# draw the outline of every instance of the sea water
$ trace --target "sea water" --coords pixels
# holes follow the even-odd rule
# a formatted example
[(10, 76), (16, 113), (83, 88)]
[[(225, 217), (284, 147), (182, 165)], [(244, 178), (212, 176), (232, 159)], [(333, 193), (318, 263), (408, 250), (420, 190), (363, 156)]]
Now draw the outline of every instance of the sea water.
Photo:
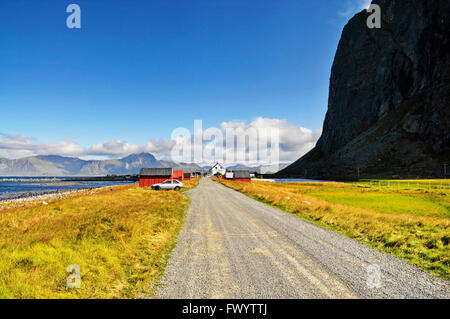
[(0, 200), (20, 198), (40, 195), (60, 192), (84, 189), (88, 189), (100, 187), (129, 184), (132, 182), (104, 181), (93, 181), (67, 182), (67, 185), (60, 185), (66, 183), (62, 180), (67, 179), (67, 177), (62, 178), (36, 177), (0, 177)]

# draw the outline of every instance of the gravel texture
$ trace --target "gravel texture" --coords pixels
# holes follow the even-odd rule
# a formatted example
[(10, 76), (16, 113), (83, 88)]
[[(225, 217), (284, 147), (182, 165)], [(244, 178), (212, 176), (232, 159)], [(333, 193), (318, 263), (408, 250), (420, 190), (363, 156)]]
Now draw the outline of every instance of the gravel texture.
[[(177, 246), (174, 250), (165, 274), (156, 293), (156, 298), (450, 298), (450, 282), (430, 275), (411, 265), (395, 257), (378, 252), (357, 242), (266, 205), (204, 177), (198, 187), (187, 192), (191, 202), (185, 225), (179, 236)], [(377, 281), (376, 270), (378, 266), (380, 270), (380, 281)]]

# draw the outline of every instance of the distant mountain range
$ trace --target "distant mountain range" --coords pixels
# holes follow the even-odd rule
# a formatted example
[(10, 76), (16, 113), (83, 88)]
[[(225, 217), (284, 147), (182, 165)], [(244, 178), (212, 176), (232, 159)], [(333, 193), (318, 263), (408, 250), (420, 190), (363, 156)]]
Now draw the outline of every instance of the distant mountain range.
[[(138, 154), (133, 154), (120, 159), (102, 160), (84, 160), (72, 157), (65, 157), (56, 155), (36, 156), (17, 159), (10, 159), (0, 158), (0, 176), (95, 176), (118, 175), (125, 175), (138, 174), (141, 168), (146, 167), (168, 167), (192, 172), (197, 171), (207, 172), (212, 166), (200, 166), (194, 163), (182, 163), (166, 160), (159, 160), (149, 153), (142, 153)], [(289, 164), (280, 164), (280, 166), (266, 165), (262, 165), (254, 167), (250, 167), (239, 164), (227, 168), (232, 169), (247, 169), (252, 172), (263, 173), (275, 173)]]
[(96, 176), (117, 175), (138, 174), (141, 167), (170, 167), (187, 171), (201, 171), (203, 168), (196, 164), (184, 163), (180, 163), (164, 160), (158, 160), (151, 154), (145, 152), (140, 154), (133, 154), (120, 159), (102, 160), (83, 160), (78, 158), (57, 156), (55, 155), (29, 157), (18, 159), (10, 159), (0, 158), (0, 176)]
[(251, 166), (246, 166), (241, 164), (237, 164), (237, 165), (227, 167), (227, 169), (236, 170), (248, 170), (252, 173), (257, 172), (255, 173), (264, 174), (274, 174), (290, 165), (290, 164), (267, 165)]

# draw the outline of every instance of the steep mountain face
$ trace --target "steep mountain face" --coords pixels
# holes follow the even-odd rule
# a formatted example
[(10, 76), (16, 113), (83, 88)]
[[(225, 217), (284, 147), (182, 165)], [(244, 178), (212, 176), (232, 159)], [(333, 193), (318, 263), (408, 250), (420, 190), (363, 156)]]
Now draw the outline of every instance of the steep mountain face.
[(141, 167), (171, 167), (175, 169), (180, 169), (188, 171), (200, 171), (201, 169), (197, 164), (178, 163), (170, 161), (159, 161), (151, 154), (145, 152), (140, 154), (133, 154), (121, 159), (105, 160), (91, 160), (87, 161), (76, 158), (57, 156), (38, 156), (12, 160), (6, 159), (0, 159), (0, 176), (94, 176), (115, 175), (138, 174)]
[(450, 176), (450, 0), (374, 0), (381, 8), (381, 29), (368, 29), (366, 22), (369, 15), (365, 10), (353, 17), (344, 28), (334, 60), (330, 80), (329, 103), (322, 134), (315, 148), (283, 171), (279, 175), (316, 178), (341, 179), (351, 179), (359, 177), (398, 177), (405, 178)]

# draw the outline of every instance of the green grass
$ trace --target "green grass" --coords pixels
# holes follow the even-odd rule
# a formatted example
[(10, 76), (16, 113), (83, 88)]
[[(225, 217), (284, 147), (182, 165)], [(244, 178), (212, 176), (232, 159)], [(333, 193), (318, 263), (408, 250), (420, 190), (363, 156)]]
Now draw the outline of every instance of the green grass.
[[(48, 205), (33, 203), (28, 207), (11, 208), (0, 210), (0, 298), (137, 298), (145, 291), (150, 297), (154, 293), (148, 288), (155, 285), (164, 272), (169, 254), (175, 245), (177, 236), (182, 226), (189, 202), (189, 198), (180, 192), (170, 191), (154, 191), (133, 186), (115, 187), (114, 192), (106, 190), (92, 192), (86, 191), (66, 199), (49, 201)], [(66, 268), (73, 263), (81, 267), (81, 289), (69, 289), (66, 284), (67, 277)]]
[(380, 251), (399, 257), (417, 266), (430, 273), (450, 280), (450, 227), (449, 204), (450, 190), (439, 188), (440, 182), (432, 181), (427, 183), (435, 183), (437, 187), (428, 189), (396, 188), (370, 185), (369, 183), (282, 183), (261, 182), (241, 183), (232, 181), (216, 180), (221, 183), (269, 205), (276, 207), (295, 216), (305, 219), (325, 228), (330, 229)]
[(443, 216), (450, 217), (450, 204), (444, 199), (438, 198), (432, 195), (426, 196), (422, 194), (410, 194), (396, 193), (385, 190), (358, 191), (358, 189), (348, 189), (344, 190), (340, 189), (327, 188), (306, 193), (333, 203), (349, 206), (369, 209), (388, 214), (411, 214), (421, 216)]

